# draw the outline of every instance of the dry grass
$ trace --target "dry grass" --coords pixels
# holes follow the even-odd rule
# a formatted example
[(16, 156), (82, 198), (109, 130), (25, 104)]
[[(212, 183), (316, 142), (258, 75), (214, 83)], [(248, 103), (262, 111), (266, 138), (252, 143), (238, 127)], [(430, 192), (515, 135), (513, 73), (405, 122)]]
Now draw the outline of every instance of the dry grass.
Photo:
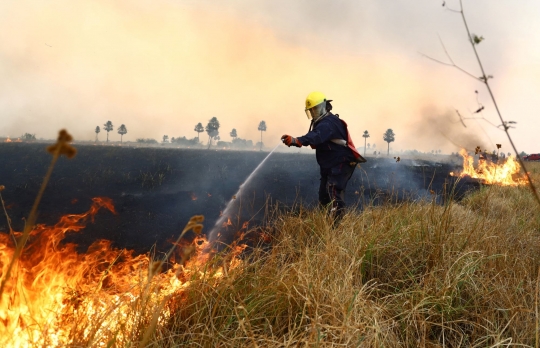
[[(444, 206), (426, 203), (408, 203), (368, 208), (362, 214), (350, 213), (336, 229), (322, 212), (313, 211), (277, 216), (271, 221), (277, 234), (270, 250), (255, 249), (243, 266), (232, 270), (222, 279), (209, 281), (199, 280), (175, 300), (174, 314), (166, 324), (158, 328), (150, 347), (175, 346), (228, 347), (248, 346), (275, 347), (303, 346), (382, 347), (486, 347), (517, 345), (537, 346), (537, 301), (540, 258), (540, 216), (534, 199), (526, 187), (518, 188), (492, 186), (483, 188), (459, 203), (452, 202)], [(540, 166), (532, 163), (529, 169), (536, 181), (540, 180)]]
[[(268, 221), (274, 233), (271, 247), (253, 248), (237, 268), (224, 269), (221, 277), (212, 272), (211, 264), (230, 264), (231, 254), (226, 252), (212, 260), (201, 273), (191, 272), (185, 290), (172, 295), (158, 296), (160, 285), (151, 285), (150, 280), (159, 276), (147, 270), (141, 280), (137, 296), (118, 296), (123, 303), (116, 302), (100, 317), (82, 320), (88, 313), (81, 306), (65, 318), (71, 346), (144, 347), (293, 347), (304, 346), (327, 347), (457, 347), (538, 346), (538, 299), (540, 272), (540, 209), (527, 187), (508, 187), (486, 186), (458, 203), (450, 201), (443, 206), (428, 202), (368, 207), (362, 213), (350, 212), (336, 228), (322, 211), (310, 210), (276, 215)], [(536, 182), (540, 182), (540, 164), (532, 163), (528, 169)], [(115, 313), (124, 303), (129, 308), (127, 312)], [(121, 319), (116, 326), (109, 325), (116, 316)], [(150, 262), (146, 267), (156, 266)]]

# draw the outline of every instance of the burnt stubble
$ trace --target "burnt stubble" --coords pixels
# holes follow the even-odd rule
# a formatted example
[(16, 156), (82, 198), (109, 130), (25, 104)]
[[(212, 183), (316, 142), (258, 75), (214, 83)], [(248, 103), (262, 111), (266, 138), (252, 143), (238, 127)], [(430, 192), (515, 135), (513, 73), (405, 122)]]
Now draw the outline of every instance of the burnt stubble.
[[(257, 151), (243, 151), (161, 148), (143, 148), (76, 144), (78, 155), (69, 161), (61, 158), (55, 168), (39, 209), (38, 223), (55, 224), (62, 215), (83, 213), (89, 208), (93, 197), (107, 197), (113, 200), (117, 215), (103, 210), (81, 233), (69, 233), (65, 241), (77, 243), (83, 252), (96, 239), (110, 239), (115, 247), (132, 249), (139, 253), (148, 252), (154, 245), (158, 251), (167, 249), (192, 215), (201, 214), (205, 216), (205, 233), (210, 231), (229, 202), (234, 205), (232, 220), (236, 227), (248, 221), (250, 227), (264, 224), (265, 204), (277, 205), (282, 209), (294, 209), (300, 205), (316, 207), (319, 182), (319, 168), (313, 155), (274, 152), (251, 182), (243, 189), (240, 197), (233, 198), (239, 187), (268, 153)], [(459, 161), (442, 156), (435, 161), (425, 161), (403, 158), (398, 163), (391, 157), (368, 157), (368, 162), (355, 170), (346, 191), (346, 201), (349, 207), (360, 210), (367, 204), (393, 204), (409, 200), (435, 200), (442, 205), (448, 199), (455, 181), (448, 173), (459, 168)], [(0, 184), (6, 186), (3, 196), (14, 230), (21, 231), (24, 227), (24, 219), (29, 212), (49, 163), (44, 144), (0, 144)], [(457, 199), (479, 185), (465, 180), (458, 183), (453, 193)], [(0, 231), (8, 231), (6, 220), (4, 216), (0, 220)]]

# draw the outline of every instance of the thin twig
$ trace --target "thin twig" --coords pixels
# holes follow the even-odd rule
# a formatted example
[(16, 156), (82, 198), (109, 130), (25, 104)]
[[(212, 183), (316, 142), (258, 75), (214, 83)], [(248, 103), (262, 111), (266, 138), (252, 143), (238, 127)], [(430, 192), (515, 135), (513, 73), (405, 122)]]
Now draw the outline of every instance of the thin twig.
[(463, 118), (457, 109), (455, 110), (456, 112), (459, 117), (460, 121), (465, 128), (467, 128), (463, 120)]
[[(527, 179), (528, 185), (538, 205), (540, 206), (540, 196), (530, 176), (525, 167), (523, 160), (520, 156), (518, 151), (509, 132), (510, 128), (502, 116), (495, 98), (488, 81), (491, 76), (486, 75), (484, 68), (476, 48), (476, 44), (472, 38), (465, 16), (462, 1), (462, 0), (459, 1), (460, 7), (459, 11), (446, 8), (451, 11), (460, 14), (462, 18), (467, 34), (467, 38), (472, 48), (481, 72), (481, 77), (476, 77), (453, 63), (453, 61), (448, 54), (443, 44), (443, 47), (447, 55), (452, 63), (446, 63), (423, 54), (422, 55), (427, 58), (444, 65), (454, 67), (471, 77), (485, 84), (498, 116), (509, 141), (516, 155), (516, 157)], [(461, 115), (458, 114), (462, 120)]]
[(484, 117), (466, 117), (462, 119), (465, 120), (482, 120), (487, 122), (491, 125), (499, 130), (500, 130), (499, 127)]
[(451, 63), (446, 63), (422, 53), (419, 53), (423, 56), (440, 64), (453, 67), (461, 71), (476, 80), (480, 80), (481, 82), (481, 79), (475, 76), (462, 68), (455, 64), (453, 60), (445, 46), (444, 43), (441, 38), (439, 34), (438, 36), (441, 46), (442, 46), (446, 56)]
[(7, 212), (1, 193), (0, 194), (0, 201), (1, 203), (6, 217), (9, 230), (14, 242), (14, 245), (17, 246), (17, 241), (12, 228), (11, 224), (11, 220)]
[(476, 80), (481, 81), (479, 78), (471, 74), (465, 70), (458, 66), (452, 63), (446, 63), (435, 58), (429, 56), (423, 53), (418, 52), (420, 54), (426, 58), (427, 58), (443, 65), (450, 66), (455, 68), (459, 70)]
[(448, 51), (445, 46), (444, 43), (441, 38), (439, 34), (438, 35), (439, 41), (448, 59), (449, 59), (452, 64), (452, 65), (456, 66), (456, 65), (448, 52)]
[(2, 296), (5, 286), (11, 275), (11, 272), (21, 253), (28, 240), (30, 233), (31, 232), (37, 217), (37, 209), (51, 175), (56, 162), (60, 154), (61, 147), (59, 145), (53, 154), (53, 158), (49, 167), (46, 175), (44, 178), (38, 194), (35, 200), (27, 221), (25, 225), (24, 231), (21, 237), (19, 242), (16, 246), (15, 251), (11, 259), (10, 263), (0, 286), (0, 300)]
[(468, 39), (474, 52), (479, 66), (482, 73), (482, 78), (480, 79), (486, 86), (502, 125), (509, 141), (524, 172), (528, 182), (530, 188), (538, 204), (540, 207), (540, 196), (529, 174), (526, 169), (523, 161), (519, 154), (506, 125), (506, 122), (502, 116), (495, 98), (488, 81), (488, 77), (485, 73), (483, 65), (481, 61), (478, 53), (476, 49), (475, 44), (471, 37), (471, 35), (464, 13), (462, 2), (462, 0), (460, 0), (460, 12), (468, 37)]
[(444, 1), (443, 3), (443, 7), (444, 5), (445, 9), (451, 12), (458, 13), (460, 13), (460, 11), (453, 9), (446, 5)]

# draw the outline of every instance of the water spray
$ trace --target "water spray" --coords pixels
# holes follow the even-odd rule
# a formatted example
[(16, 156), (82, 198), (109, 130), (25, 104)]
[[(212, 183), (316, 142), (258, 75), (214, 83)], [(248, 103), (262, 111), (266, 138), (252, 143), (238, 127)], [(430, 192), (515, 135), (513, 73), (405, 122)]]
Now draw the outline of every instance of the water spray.
[(244, 189), (270, 156), (277, 148), (280, 145), (277, 145), (262, 161), (253, 171), (248, 177), (240, 186), (238, 190), (231, 200), (230, 200), (222, 213), (221, 217), (218, 220), (213, 228), (208, 235), (208, 240), (211, 242), (215, 240), (215, 236), (226, 219), (228, 218), (233, 205), (232, 203), (238, 198), (240, 198), (243, 189)]

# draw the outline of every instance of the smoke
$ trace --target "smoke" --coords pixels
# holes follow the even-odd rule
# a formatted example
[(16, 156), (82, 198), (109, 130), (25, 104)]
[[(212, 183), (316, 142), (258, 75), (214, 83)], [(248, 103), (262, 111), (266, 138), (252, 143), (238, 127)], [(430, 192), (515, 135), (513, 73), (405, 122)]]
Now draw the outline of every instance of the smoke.
[(447, 146), (448, 142), (452, 144), (457, 148), (464, 148), (472, 152), (478, 145), (483, 149), (490, 149), (494, 146), (484, 133), (479, 133), (479, 127), (471, 127), (471, 122), (464, 119), (462, 114), (455, 110), (447, 110), (442, 112), (433, 107), (428, 107), (421, 111), (421, 117), (411, 127), (411, 135), (421, 143), (425, 143), (430, 145), (432, 150), (436, 151)]
[[(118, 140), (117, 127), (124, 123), (128, 131), (123, 141), (133, 141), (138, 138), (195, 137), (194, 126), (200, 121), (204, 127), (213, 116), (219, 119), (221, 140), (229, 140), (228, 133), (235, 127), (239, 138), (259, 141), (258, 123), (264, 119), (268, 127), (262, 138), (267, 148), (275, 146), (282, 134), (304, 135), (309, 125), (303, 111), (306, 94), (318, 89), (334, 100), (334, 111), (347, 121), (356, 145), (361, 146), (361, 134), (367, 129), (372, 136), (369, 140), (380, 148), (384, 145), (381, 134), (390, 127), (396, 135), (395, 149), (432, 150), (432, 143), (445, 138), (438, 135), (433, 138), (411, 136), (419, 123), (423, 123), (422, 110), (429, 106), (466, 110), (478, 83), (456, 71), (429, 61), (419, 55), (419, 51), (444, 59), (436, 34), (446, 26), (459, 31), (461, 23), (447, 13), (441, 12), (440, 4), (425, 1), (417, 6), (401, 0), (389, 7), (384, 4), (343, 1), (252, 1), (238, 0), (222, 3), (206, 0), (173, 1), (161, 0), (150, 3), (136, 0), (128, 3), (82, 0), (75, 3), (67, 0), (34, 2), (23, 1), (0, 3), (0, 113), (2, 117), (0, 135), (18, 136), (24, 133), (35, 133), (38, 138), (54, 138), (59, 128), (67, 128), (78, 141), (95, 139), (94, 129), (111, 120), (115, 129), (108, 135), (111, 140)], [(510, 49), (502, 50), (502, 44), (496, 44), (488, 56), (488, 65), (497, 72), (497, 81), (504, 81), (503, 67), (511, 65)], [(454, 52), (469, 52), (463, 37), (448, 30), (447, 48)], [(449, 141), (438, 146), (446, 151), (455, 150), (455, 146)], [(520, 122), (531, 113), (523, 112), (513, 119)], [(474, 69), (467, 56), (463, 68)], [(483, 131), (474, 124), (470, 123), (476, 133)], [(530, 79), (531, 90), (538, 83)], [(494, 65), (492, 56), (501, 59)]]

